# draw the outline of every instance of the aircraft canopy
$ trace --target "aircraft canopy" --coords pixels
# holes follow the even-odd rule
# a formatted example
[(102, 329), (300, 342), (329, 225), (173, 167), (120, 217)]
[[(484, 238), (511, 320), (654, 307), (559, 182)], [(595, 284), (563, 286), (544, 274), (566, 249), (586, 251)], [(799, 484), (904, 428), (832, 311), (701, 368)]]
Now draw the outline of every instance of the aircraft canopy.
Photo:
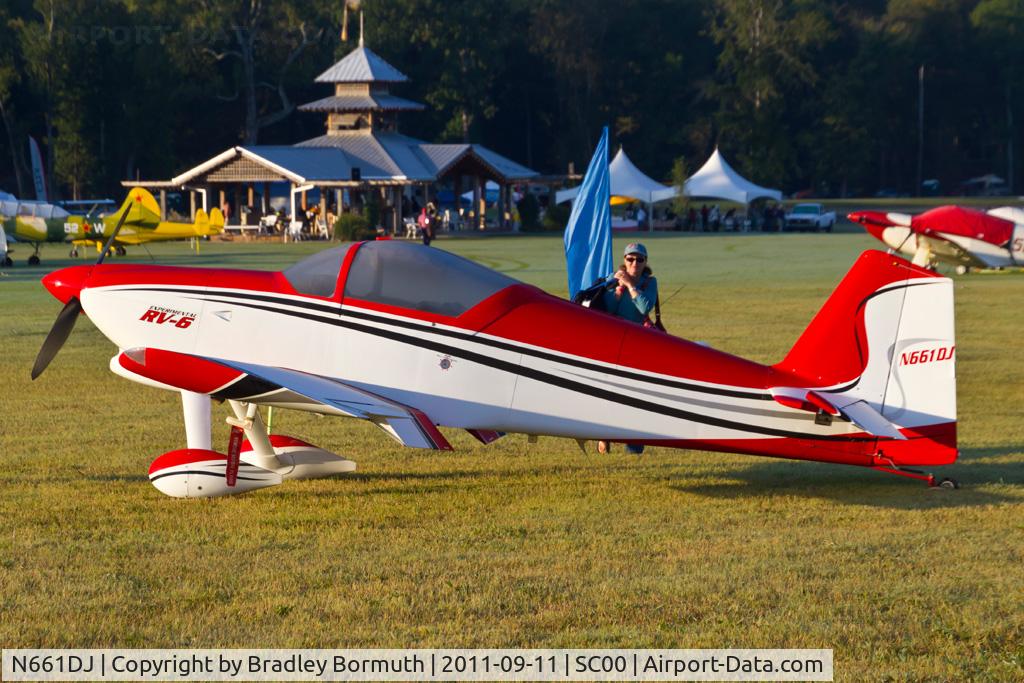
[(0, 202), (0, 216), (9, 217), (35, 217), (44, 219), (59, 218), (64, 218), (70, 215), (66, 210), (56, 205), (42, 201), (28, 200), (5, 200)]
[(390, 240), (382, 240), (342, 246), (322, 251), (299, 262), (284, 271), (284, 275), (296, 290), (303, 293), (326, 297), (333, 296), (342, 266), (350, 249), (358, 248), (344, 282), (344, 297), (453, 317), (460, 315), (485, 299), (518, 281), (467, 259), (439, 249)]

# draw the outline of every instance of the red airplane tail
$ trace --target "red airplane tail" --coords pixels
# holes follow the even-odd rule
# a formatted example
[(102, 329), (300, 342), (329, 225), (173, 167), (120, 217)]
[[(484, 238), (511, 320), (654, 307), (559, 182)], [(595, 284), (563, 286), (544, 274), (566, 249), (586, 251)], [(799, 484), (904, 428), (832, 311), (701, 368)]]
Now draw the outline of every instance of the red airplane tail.
[(774, 369), (789, 376), (792, 384), (812, 388), (859, 411), (865, 420), (856, 423), (869, 433), (882, 436), (873, 447), (881, 465), (944, 465), (956, 460), (956, 402), (954, 321), (952, 281), (898, 257), (876, 251), (863, 253), (781, 363)]

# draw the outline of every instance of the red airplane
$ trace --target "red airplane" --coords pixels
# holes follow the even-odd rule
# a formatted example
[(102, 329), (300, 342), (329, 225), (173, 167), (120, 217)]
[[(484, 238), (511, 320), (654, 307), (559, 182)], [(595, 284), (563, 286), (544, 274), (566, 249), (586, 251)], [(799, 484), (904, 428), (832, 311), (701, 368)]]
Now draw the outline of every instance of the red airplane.
[(871, 211), (854, 212), (848, 215), (849, 220), (862, 224), (868, 232), (894, 250), (910, 257), (916, 265), (934, 267), (938, 261), (955, 265), (958, 273), (964, 274), (971, 268), (1003, 268), (1013, 266), (1024, 266), (1024, 210), (1014, 207), (1001, 207), (987, 212), (955, 206), (942, 206), (914, 216), (906, 214)]
[[(65, 306), (37, 358), (33, 378), (43, 371), (66, 339), (81, 311), (118, 347), (109, 367), (124, 378), (182, 394), (188, 447), (157, 456), (148, 475), (163, 493), (180, 497), (217, 496), (271, 486), (290, 478), (319, 477), (354, 470), (353, 461), (291, 437), (268, 433), (259, 410), (263, 405), (369, 420), (406, 447), (451, 449), (439, 426), (466, 429), (486, 443), (508, 432), (740, 453), (861, 466), (924, 480), (930, 485), (956, 488), (956, 482), (911, 468), (951, 464), (956, 458), (955, 352), (952, 281), (879, 250), (864, 252), (784, 359), (776, 365), (762, 365), (573, 304), (451, 253), (398, 241), (370, 241), (326, 249), (281, 272), (135, 265), (74, 266), (47, 275), (42, 282)], [(232, 431), (226, 454), (211, 449), (210, 399), (229, 402)]]

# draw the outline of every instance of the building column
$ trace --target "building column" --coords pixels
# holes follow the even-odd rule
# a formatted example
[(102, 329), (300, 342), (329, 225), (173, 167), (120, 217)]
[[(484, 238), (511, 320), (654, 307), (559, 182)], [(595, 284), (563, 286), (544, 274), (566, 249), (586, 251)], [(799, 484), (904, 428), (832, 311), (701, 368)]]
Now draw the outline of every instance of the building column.
[(480, 176), (474, 176), (472, 213), (474, 214), (473, 229), (478, 230), (484, 228), (484, 216), (481, 210), (482, 194), (482, 181)]
[(195, 190), (189, 189), (189, 200), (190, 222), (195, 222), (196, 210), (196, 194)]
[(455, 202), (454, 206), (455, 214), (461, 227), (462, 219), (461, 211), (462, 207), (462, 198), (461, 196), (463, 192), (462, 177), (460, 173), (454, 177), (454, 190), (455, 194), (454, 201)]
[(506, 213), (508, 204), (506, 199), (508, 187), (505, 183), (499, 184), (498, 207), (498, 221), (499, 229), (507, 229)]
[(167, 221), (167, 193), (166, 189), (162, 189), (159, 191), (160, 203), (160, 221)]
[(243, 196), (242, 187), (240, 184), (236, 184), (233, 189), (234, 204), (232, 210), (236, 218), (236, 224), (245, 225), (247, 220), (246, 214), (242, 211), (243, 205)]
[(270, 209), (270, 199), (269, 195), (270, 187), (268, 182), (264, 182), (262, 185), (261, 208), (261, 214), (266, 215)]
[(326, 188), (322, 187), (319, 187), (320, 197), (319, 207), (320, 211), (319, 215), (319, 219), (323, 221), (328, 231), (330, 230), (330, 226), (327, 225), (327, 201)]
[(335, 189), (335, 196), (336, 212), (339, 217), (344, 211), (344, 192), (343, 188), (339, 187)]

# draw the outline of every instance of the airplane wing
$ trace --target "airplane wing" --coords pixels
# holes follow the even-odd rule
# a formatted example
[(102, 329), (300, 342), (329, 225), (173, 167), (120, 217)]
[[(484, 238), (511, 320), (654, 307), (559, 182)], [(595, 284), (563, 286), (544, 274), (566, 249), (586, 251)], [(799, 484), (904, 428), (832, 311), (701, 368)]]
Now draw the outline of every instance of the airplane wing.
[(183, 354), (155, 349), (134, 349), (120, 354), (117, 361), (127, 371), (167, 385), (211, 395), (214, 399), (232, 399), (263, 405), (302, 409), (369, 420), (406, 447), (452, 450), (450, 443), (422, 411), (336, 379), (284, 368)]
[(919, 245), (924, 241), (933, 254), (957, 261), (973, 267), (987, 268), (1003, 264), (986, 261), (985, 253), (977, 250), (970, 250), (961, 242), (966, 242), (966, 238), (944, 233), (933, 233), (925, 235), (919, 233), (917, 237)]

